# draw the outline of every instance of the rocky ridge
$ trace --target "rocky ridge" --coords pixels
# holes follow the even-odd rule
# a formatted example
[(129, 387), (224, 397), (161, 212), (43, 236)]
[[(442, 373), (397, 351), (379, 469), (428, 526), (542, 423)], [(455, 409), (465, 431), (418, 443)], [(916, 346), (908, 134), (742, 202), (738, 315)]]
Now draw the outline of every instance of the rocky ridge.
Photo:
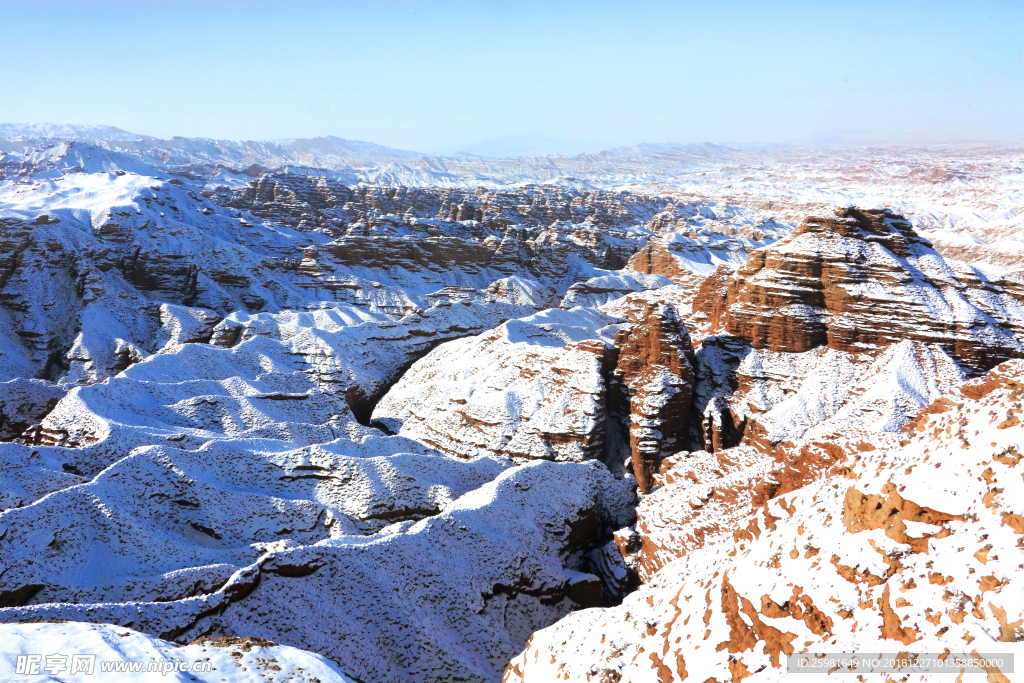
[[(353, 306), (367, 322), (394, 321), (444, 306), (513, 303), (541, 308), (556, 304), (571, 286), (622, 267), (651, 233), (648, 223), (665, 208), (660, 199), (637, 195), (538, 188), (509, 191), (410, 190), (405, 188), (352, 188), (317, 177), (262, 174), (243, 190), (207, 191), (191, 179), (163, 178), (152, 168), (147, 173), (75, 173), (4, 186), (0, 246), (0, 331), (9, 350), (0, 361), (0, 379), (23, 377), (78, 383), (99, 382), (160, 349), (168, 304), (197, 309), (183, 315), (204, 321), (192, 330), (196, 340), (230, 341), (236, 324), (228, 320), (214, 333), (213, 328), (234, 312), (253, 314)], [(478, 332), (493, 325), (466, 326), (461, 333)], [(713, 248), (717, 233), (708, 232), (706, 242)]]
[[(833, 443), (837, 451), (832, 467), (794, 491), (779, 495), (729, 521), (731, 542), (707, 542), (667, 565), (619, 607), (579, 612), (533, 636), (530, 645), (507, 668), (504, 681), (559, 680), (655, 681), (710, 680), (783, 680), (787, 656), (794, 653), (920, 651), (1015, 652), (1020, 638), (1020, 520), (1018, 462), (1022, 361), (1014, 359), (921, 410), (904, 436), (880, 433)], [(910, 668), (899, 680), (932, 680)], [(997, 669), (988, 669), (989, 680), (1011, 680)], [(951, 466), (959, 476), (943, 474)]]
[[(960, 402), (957, 386), (1020, 349), (1020, 296), (1013, 275), (945, 260), (905, 221), (891, 212), (847, 210), (811, 217), (788, 238), (790, 214), (713, 199), (545, 186), (462, 188), (358, 187), (326, 172), (147, 167), (137, 156), (71, 145), (18, 171), (33, 178), (0, 186), (5, 245), (0, 286), (5, 378), (0, 395), (2, 486), (0, 622), (75, 620), (125, 624), (175, 641), (255, 635), (325, 654), (358, 680), (494, 680), (533, 634), (564, 617), (559, 628), (617, 612), (577, 609), (615, 605), (642, 580), (645, 597), (683, 563), (699, 575), (706, 558), (778, 532), (777, 516), (829, 475), (855, 477), (868, 496), (896, 436), (923, 406)], [(744, 567), (714, 578), (733, 644), (730, 675), (742, 676), (773, 660), (776, 641), (764, 620), (823, 614), (817, 598), (771, 596), (756, 618), (727, 595), (747, 591)], [(889, 577), (836, 551), (838, 575)], [(898, 602), (881, 610), (884, 629), (903, 638), (921, 626), (890, 617)], [(645, 675), (590, 654), (574, 659), (601, 662), (601, 675)], [(943, 511), (937, 541), (960, 512), (917, 497), (913, 502)], [(668, 641), (652, 671), (664, 680), (675, 664)], [(819, 529), (828, 526), (804, 500), (800, 513)], [(1012, 396), (1003, 423), (1017, 429)], [(912, 321), (892, 315), (908, 305), (917, 311)], [(921, 554), (918, 530), (904, 540)], [(991, 377), (1013, 377), (1012, 362)]]
[(565, 461), (602, 460), (618, 472), (625, 456), (642, 492), (650, 491), (651, 477), (663, 455), (676, 451), (686, 439), (693, 381), (693, 353), (686, 327), (672, 305), (627, 298), (619, 305), (624, 317), (612, 317), (592, 308), (552, 309), (534, 316), (505, 323), (495, 331), (442, 346), (416, 363), (377, 405), (372, 418), (392, 432), (428, 444), (444, 452), (464, 457), (492, 454), (513, 457)]
[[(871, 363), (897, 344), (908, 340), (931, 349), (921, 363), (960, 366), (953, 374), (976, 373), (1023, 352), (1020, 324), (1024, 310), (1018, 284), (1011, 280), (987, 278), (981, 269), (942, 258), (900, 218), (889, 212), (841, 209), (832, 217), (812, 217), (789, 237), (768, 248), (754, 252), (745, 266), (732, 274), (723, 268), (704, 281), (693, 299), (692, 327), (700, 340), (699, 364), (698, 405), (704, 417), (703, 430), (693, 439), (711, 451), (743, 441), (775, 444), (801, 434), (803, 429), (837, 413), (844, 402), (855, 396), (846, 389)], [(819, 388), (810, 409), (821, 416), (794, 419), (793, 410), (807, 414), (807, 404), (791, 395), (806, 377), (821, 383), (821, 374), (807, 372), (816, 364), (835, 379), (820, 385), (833, 394), (827, 399)], [(776, 410), (786, 412), (784, 433), (771, 426)], [(897, 429), (903, 422), (893, 417), (887, 429)], [(883, 411), (878, 424), (886, 424)]]
[(730, 279), (724, 304), (711, 326), (722, 325), (729, 334), (748, 340), (753, 347), (798, 353), (823, 345), (847, 352), (873, 352), (904, 339), (939, 344), (977, 370), (985, 370), (1024, 351), (1018, 338), (1024, 292), (1018, 283), (1002, 279), (992, 281), (977, 269), (945, 261), (899, 215), (883, 210), (842, 209), (833, 216), (812, 217), (786, 240), (757, 253)]

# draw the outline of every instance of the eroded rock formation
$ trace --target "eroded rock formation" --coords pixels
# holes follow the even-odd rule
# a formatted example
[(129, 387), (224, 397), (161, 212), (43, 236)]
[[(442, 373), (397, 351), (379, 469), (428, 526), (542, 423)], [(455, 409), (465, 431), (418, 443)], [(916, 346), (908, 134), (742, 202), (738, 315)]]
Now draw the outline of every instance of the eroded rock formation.
[[(393, 432), (424, 442), (445, 452), (464, 457), (492, 454), (514, 457), (578, 461), (597, 458), (608, 462), (628, 455), (642, 492), (647, 493), (661, 458), (682, 448), (687, 435), (693, 377), (693, 352), (685, 325), (671, 304), (627, 297), (617, 306), (623, 318), (612, 317), (593, 309), (550, 310), (528, 318), (507, 322), (493, 332), (445, 344), (415, 364), (377, 405), (372, 418)], [(608, 421), (629, 420), (627, 429)], [(628, 438), (627, 449), (618, 440)]]
[(975, 370), (984, 370), (1024, 352), (1019, 336), (1024, 302), (1018, 288), (988, 279), (979, 269), (945, 260), (900, 216), (887, 210), (849, 209), (836, 210), (835, 215), (812, 216), (786, 240), (752, 253), (747, 264), (729, 279), (724, 303), (710, 295), (702, 302), (713, 326), (749, 342), (754, 348), (799, 354), (820, 346), (853, 353), (875, 353), (903, 339), (939, 345)]
[[(382, 184), (355, 186), (356, 173), (214, 166), (156, 171), (104, 150), (62, 144), (39, 163), (47, 173), (31, 180), (31, 164), (0, 159), (0, 171), (28, 179), (0, 187), (0, 469), (4, 472), (0, 501), (0, 621), (85, 619), (132, 625), (148, 633), (211, 648), (242, 639), (239, 665), (271, 640), (322, 652), (360, 680), (493, 681), (513, 656), (507, 677), (594, 681), (772, 677), (790, 652), (855, 645), (944, 648), (976, 638), (1016, 639), (1021, 624), (1011, 561), (1024, 519), (1017, 508), (1020, 364), (1008, 363), (957, 393), (966, 378), (1019, 351), (1021, 286), (1011, 275), (942, 259), (898, 215), (850, 209), (810, 219), (788, 239), (786, 221), (811, 209), (796, 200), (715, 199), (679, 185), (660, 194), (595, 190), (550, 164), (556, 184), (478, 188), (393, 186), (423, 168), (384, 169)], [(642, 580), (647, 584), (619, 610), (573, 610), (616, 604)], [(439, 160), (419, 160), (455, 185), (462, 181)]]
[[(786, 680), (786, 655), (833, 651), (897, 651), (955, 646), (980, 652), (982, 643), (1010, 643), (1021, 639), (1019, 548), (1024, 531), (1019, 418), (1024, 361), (1014, 360), (922, 410), (903, 436), (880, 433), (847, 435), (828, 444), (837, 451), (831, 468), (741, 514), (725, 515), (745, 481), (733, 477), (729, 463), (702, 455), (697, 469), (680, 462), (684, 479), (706, 467), (721, 471), (717, 482), (690, 504), (709, 508), (717, 525), (704, 523), (705, 541), (661, 568), (655, 577), (616, 608), (578, 612), (534, 635), (527, 649), (506, 668), (505, 683), (537, 681), (652, 680), (667, 682), (742, 679), (754, 674), (767, 681)], [(684, 523), (674, 529), (680, 538), (701, 531)], [(991, 669), (992, 680), (1007, 680), (997, 667)]]
[(686, 444), (689, 428), (689, 416), (694, 378), (693, 351), (686, 326), (670, 304), (641, 301), (637, 309), (632, 310), (629, 319), (631, 324), (617, 332), (614, 343), (619, 352), (613, 376), (619, 385), (627, 392), (630, 409), (629, 441), (633, 470), (641, 493), (650, 493), (654, 475), (663, 457), (681, 450)]

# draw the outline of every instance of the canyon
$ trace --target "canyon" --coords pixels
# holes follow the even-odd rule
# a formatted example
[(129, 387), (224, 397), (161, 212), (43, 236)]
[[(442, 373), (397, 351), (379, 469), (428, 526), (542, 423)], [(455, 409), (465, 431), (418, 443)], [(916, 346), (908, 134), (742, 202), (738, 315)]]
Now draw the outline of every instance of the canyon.
[(209, 657), (212, 669), (193, 680), (399, 682), (780, 680), (790, 655), (839, 651), (1017, 652), (1024, 639), (1020, 412), (1024, 377), (1024, 155), (1009, 149), (742, 150), (713, 146), (644, 146), (570, 158), (431, 157), (336, 138), (276, 143), (153, 139), (118, 131), (21, 129), (4, 124), (0, 168), (0, 673), (31, 650), (124, 640), (108, 657)]

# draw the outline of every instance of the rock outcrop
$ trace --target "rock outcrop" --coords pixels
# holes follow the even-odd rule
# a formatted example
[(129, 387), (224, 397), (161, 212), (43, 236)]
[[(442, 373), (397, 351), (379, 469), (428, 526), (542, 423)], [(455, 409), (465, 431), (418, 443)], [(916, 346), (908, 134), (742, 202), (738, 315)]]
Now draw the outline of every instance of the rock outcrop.
[(684, 226), (681, 232), (670, 232), (650, 241), (632, 256), (627, 268), (642, 273), (663, 276), (681, 285), (696, 286), (717, 268), (724, 267), (730, 270), (735, 270), (745, 264), (750, 253), (776, 241), (787, 232), (778, 225), (767, 232), (755, 231), (752, 236), (725, 234), (707, 228), (689, 229)]
[(887, 210), (862, 210), (850, 208), (828, 215), (811, 217), (787, 239), (751, 254), (748, 263), (729, 279), (724, 304), (710, 296), (704, 304), (712, 326), (749, 342), (754, 348), (799, 354), (819, 346), (855, 353), (875, 353), (903, 339), (938, 345), (976, 371), (986, 370), (1004, 360), (1024, 354), (1021, 338), (1024, 302), (1016, 288), (1001, 286), (972, 266), (945, 261), (902, 217)]
[(375, 407), (372, 419), (392, 432), (421, 441), (441, 451), (463, 457), (490, 455), (578, 462), (606, 457), (606, 374), (615, 364), (614, 340), (620, 320), (593, 309), (578, 308), (571, 311), (552, 309), (524, 319), (510, 321), (487, 333), (443, 344), (412, 366)]
[[(686, 319), (698, 345), (690, 448), (717, 452), (744, 442), (772, 455), (805, 437), (817, 440), (853, 429), (896, 431), (924, 404), (947, 393), (969, 374), (980, 372), (1000, 360), (1023, 353), (1021, 322), (1024, 302), (1010, 280), (987, 280), (980, 269), (943, 259), (898, 216), (890, 212), (841, 209), (832, 217), (812, 217), (788, 238), (752, 254), (747, 265), (732, 274), (723, 266), (702, 282), (693, 298), (693, 311)], [(877, 379), (895, 374), (895, 390), (880, 385)]]
[(21, 436), (29, 428), (39, 423), (57, 404), (66, 393), (64, 388), (48, 382), (22, 378), (0, 383), (0, 441), (9, 441)]
[[(667, 565), (619, 607), (578, 612), (533, 636), (529, 645), (506, 669), (504, 681), (674, 681), (739, 680), (755, 674), (758, 680), (788, 680), (786, 656), (819, 652), (982, 651), (1021, 640), (1019, 549), (1023, 532), (1019, 411), (1024, 387), (1024, 361), (1013, 360), (922, 410), (903, 436), (878, 433), (834, 440), (833, 466), (795, 489), (772, 497), (737, 518), (721, 517), (721, 529), (706, 528), (708, 540)], [(722, 470), (717, 484), (690, 496), (693, 507), (729, 505), (729, 491), (745, 485), (730, 472), (730, 463), (703, 456), (680, 472), (685, 478), (706, 468)], [(1009, 680), (997, 669), (989, 669), (991, 680)], [(694, 530), (682, 524), (676, 531), (684, 536)]]
[(577, 461), (597, 459), (612, 463), (627, 455), (642, 492), (647, 493), (661, 457), (679, 450), (686, 440), (693, 382), (693, 352), (685, 325), (672, 305), (627, 297), (617, 305), (624, 318), (614, 318), (592, 308), (555, 309), (504, 324), (495, 331), (440, 346), (410, 368), (375, 408), (372, 419), (392, 432), (426, 443), (444, 452), (463, 457), (485, 455)]
[(629, 318), (631, 324), (617, 332), (614, 343), (618, 351), (616, 366), (613, 375), (618, 388), (626, 390), (630, 410), (629, 442), (632, 465), (640, 491), (648, 494), (651, 490), (654, 475), (663, 457), (681, 450), (686, 445), (689, 428), (689, 417), (694, 379), (694, 356), (687, 329), (671, 304), (642, 302)]

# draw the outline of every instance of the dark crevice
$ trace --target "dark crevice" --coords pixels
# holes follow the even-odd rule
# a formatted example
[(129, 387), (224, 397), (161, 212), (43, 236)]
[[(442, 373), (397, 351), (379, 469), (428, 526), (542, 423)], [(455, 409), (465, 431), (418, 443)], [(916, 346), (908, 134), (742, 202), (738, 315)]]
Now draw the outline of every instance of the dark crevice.
[(629, 437), (631, 409), (628, 389), (609, 373), (605, 380), (606, 386), (605, 433), (605, 450), (602, 461), (616, 479), (633, 472)]
[(703, 450), (714, 452), (738, 445), (742, 437), (743, 425), (736, 422), (728, 406), (728, 399), (738, 388), (737, 369), (750, 347), (744, 340), (728, 335), (716, 335), (705, 338), (695, 354), (694, 371), (694, 388), (689, 417), (689, 449), (694, 451)]
[(367, 425), (367, 426), (375, 428), (383, 432), (387, 435), (391, 436), (395, 436), (397, 433), (390, 429), (387, 425), (382, 422), (374, 420), (371, 420)]
[(46, 586), (39, 584), (30, 584), (8, 591), (0, 591), (0, 608), (15, 607), (21, 607), (29, 605), (31, 601)]
[(386, 382), (382, 384), (370, 395), (365, 394), (361, 387), (350, 387), (346, 394), (346, 400), (353, 415), (357, 422), (364, 426), (375, 428), (390, 436), (395, 433), (380, 423), (372, 420), (372, 414), (378, 403), (415, 363), (443, 343), (483, 333), (488, 330), (478, 330), (436, 339), (426, 343), (422, 346), (407, 353), (407, 359), (392, 372)]

